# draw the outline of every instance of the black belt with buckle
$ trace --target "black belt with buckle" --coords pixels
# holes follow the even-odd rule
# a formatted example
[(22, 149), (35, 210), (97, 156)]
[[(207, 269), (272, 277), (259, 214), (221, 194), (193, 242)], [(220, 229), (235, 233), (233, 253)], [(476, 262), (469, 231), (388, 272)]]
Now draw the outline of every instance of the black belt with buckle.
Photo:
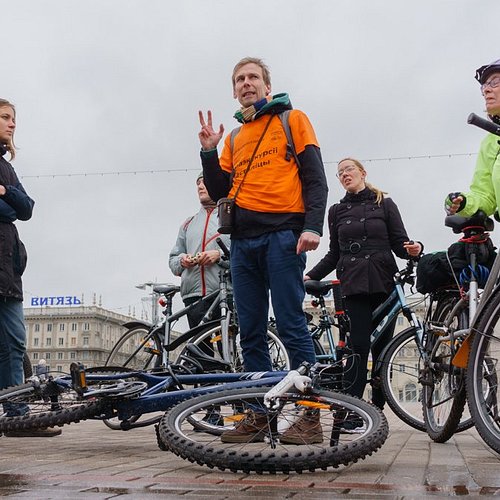
[(358, 242), (351, 242), (350, 244), (340, 249), (340, 252), (344, 254), (356, 254), (362, 251), (391, 251), (390, 247), (386, 246), (378, 245), (380, 246), (374, 245), (363, 245)]

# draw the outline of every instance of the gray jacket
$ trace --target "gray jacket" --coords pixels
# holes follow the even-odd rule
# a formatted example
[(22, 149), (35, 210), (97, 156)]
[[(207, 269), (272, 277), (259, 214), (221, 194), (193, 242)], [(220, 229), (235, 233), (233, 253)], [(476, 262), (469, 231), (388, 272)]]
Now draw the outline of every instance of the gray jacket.
[(209, 266), (197, 266), (187, 269), (182, 267), (180, 262), (183, 255), (189, 254), (194, 255), (199, 252), (220, 249), (215, 240), (219, 236), (229, 249), (230, 244), (229, 235), (218, 234), (218, 225), (217, 210), (202, 207), (196, 215), (187, 219), (180, 227), (176, 243), (170, 253), (169, 260), (169, 265), (173, 275), (181, 277), (181, 295), (183, 299), (191, 297), (202, 297), (217, 289), (219, 285), (219, 274), (220, 266), (216, 264)]

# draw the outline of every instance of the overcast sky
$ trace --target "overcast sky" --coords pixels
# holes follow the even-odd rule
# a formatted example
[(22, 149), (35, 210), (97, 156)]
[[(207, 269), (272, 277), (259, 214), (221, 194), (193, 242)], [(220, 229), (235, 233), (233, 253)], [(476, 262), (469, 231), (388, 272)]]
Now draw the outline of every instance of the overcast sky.
[[(134, 286), (147, 281), (177, 282), (168, 269), (168, 256), (182, 221), (198, 209), (195, 181), (199, 169), (198, 110), (212, 109), (216, 123), (223, 123), (227, 133), (237, 124), (232, 116), (239, 104), (232, 98), (231, 73), (235, 63), (244, 56), (262, 57), (272, 70), (272, 93), (289, 92), (293, 105), (307, 113), (316, 129), (330, 186), (329, 203), (337, 202), (343, 193), (335, 176), (336, 161), (348, 155), (365, 161), (369, 181), (385, 190), (398, 204), (410, 237), (423, 241), (427, 250), (441, 250), (455, 239), (443, 225), (443, 197), (450, 191), (467, 189), (483, 132), (465, 123), (469, 112), (483, 113), (483, 101), (473, 76), (476, 68), (500, 57), (498, 42), (499, 0), (441, 0), (334, 0), (301, 1), (169, 0), (0, 0), (2, 23), (0, 34), (2, 65), (0, 96), (17, 104), (17, 156), (13, 165), (36, 204), (33, 219), (17, 225), (30, 257), (25, 277), (25, 305), (29, 306), (32, 296), (81, 296), (89, 306), (94, 293), (102, 297), (103, 306), (125, 313), (134, 306), (139, 315), (144, 294)], [(308, 270), (328, 249), (327, 225), (320, 249), (308, 255)]]

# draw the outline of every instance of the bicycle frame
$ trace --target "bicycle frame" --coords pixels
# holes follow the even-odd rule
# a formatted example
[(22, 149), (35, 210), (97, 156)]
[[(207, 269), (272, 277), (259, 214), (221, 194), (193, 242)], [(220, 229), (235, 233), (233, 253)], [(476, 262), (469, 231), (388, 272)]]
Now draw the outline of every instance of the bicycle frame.
[(424, 326), (410, 306), (408, 305), (404, 291), (404, 285), (410, 280), (413, 270), (414, 263), (410, 260), (405, 270), (397, 272), (394, 277), (394, 288), (388, 298), (381, 304), (376, 309), (373, 313), (372, 317), (374, 321), (384, 315), (376, 327), (371, 334), (371, 345), (375, 344), (395, 319), (396, 319), (401, 312), (410, 324), (415, 329), (417, 336), (419, 350), (421, 355), (425, 355), (423, 346), (425, 330)]
[[(161, 356), (161, 364), (155, 368), (167, 367), (170, 363), (170, 353), (183, 344), (189, 341), (208, 327), (221, 324), (221, 333), (222, 357), (224, 361), (231, 361), (231, 351), (229, 331), (233, 315), (228, 302), (228, 289), (229, 271), (225, 266), (220, 272), (219, 288), (195, 302), (172, 314), (173, 297), (181, 289), (177, 286), (159, 286), (153, 288), (153, 293), (159, 297), (163, 296), (164, 309), (162, 313), (165, 318), (153, 325), (137, 322), (127, 323), (123, 326), (130, 328), (141, 327), (148, 331), (124, 362), (125, 367), (151, 341), (157, 336), (161, 342), (161, 353), (157, 350), (151, 350), (152, 356)], [(178, 319), (185, 316), (193, 309), (203, 303), (211, 303), (200, 323), (183, 334), (173, 341), (171, 340), (172, 326)], [(220, 319), (212, 320), (215, 309), (220, 309)]]
[[(121, 399), (118, 395), (109, 397), (110, 407), (107, 413), (100, 415), (97, 419), (102, 420), (117, 417), (121, 422), (122, 429), (127, 430), (138, 427), (143, 427), (141, 423), (130, 422), (126, 421), (133, 416), (160, 411), (164, 411), (182, 401), (199, 395), (222, 390), (220, 384), (224, 384), (224, 389), (233, 389), (274, 385), (283, 379), (290, 372), (272, 372), (222, 373), (193, 375), (157, 374), (139, 371), (121, 372), (113, 374), (87, 374), (84, 369), (79, 372), (78, 377), (83, 374), (83, 386), (90, 382), (99, 382), (126, 381), (132, 379), (147, 383), (147, 389), (143, 390), (139, 396), (126, 399)], [(51, 382), (63, 389), (75, 388), (75, 374), (56, 378)], [(82, 399), (101, 397), (99, 389), (95, 390), (91, 388), (84, 390), (80, 379), (80, 389), (76, 391), (82, 393)], [(185, 389), (183, 385), (200, 386)]]
[[(306, 291), (317, 299), (317, 303), (320, 307), (320, 320), (318, 324), (311, 332), (311, 337), (320, 338), (326, 331), (329, 350), (329, 353), (315, 356), (320, 361), (338, 361), (342, 354), (338, 355), (338, 349), (330, 326), (335, 325), (339, 328), (340, 337), (344, 339), (349, 336), (350, 323), (345, 317), (343, 301), (340, 290), (336, 294), (335, 282), (320, 282), (308, 281), (306, 285)], [(404, 290), (404, 284), (412, 282), (412, 277), (414, 262), (410, 259), (405, 269), (394, 274), (394, 289), (386, 300), (376, 308), (372, 316), (374, 322), (383, 315), (377, 326), (371, 334), (371, 344), (375, 344), (399, 314), (401, 311), (417, 333), (419, 349), (422, 355), (425, 355), (423, 345), (425, 329), (423, 325), (406, 301)], [(326, 308), (324, 296), (330, 289), (334, 292), (335, 317), (338, 321), (338, 326)]]
[[(454, 308), (453, 313), (457, 312), (463, 301), (468, 300), (469, 318), (467, 329), (458, 330), (453, 334), (453, 339), (464, 338), (464, 339), (454, 357), (451, 364), (459, 368), (466, 368), (472, 341), (476, 328), (477, 321), (488, 302), (489, 297), (495, 292), (500, 285), (500, 261), (498, 253), (495, 259), (491, 270), (486, 281), (480, 300), (479, 291), (479, 285), (474, 271), (477, 269), (477, 257), (473, 251), (470, 256), (470, 265), (472, 270), (469, 285), (469, 290), (467, 294), (467, 299), (462, 299)], [(454, 226), (447, 222), (447, 225)], [(458, 232), (455, 228), (453, 232)]]
[(482, 300), (478, 302), (477, 308), (474, 314), (470, 323), (470, 329), (473, 330), (476, 325), (477, 321), (481, 314), (486, 304), (487, 300), (500, 286), (500, 254), (497, 254), (495, 259), (491, 270), (482, 293)]
[(331, 316), (326, 307), (324, 297), (319, 297), (320, 315), (318, 324), (310, 331), (311, 337), (319, 339), (325, 332), (327, 338), (329, 353), (323, 354), (316, 354), (317, 361), (336, 362), (338, 359), (336, 349), (336, 345), (331, 326), (335, 324)]
[[(169, 365), (170, 361), (169, 357), (171, 352), (184, 342), (188, 341), (200, 332), (209, 323), (216, 308), (220, 306), (222, 321), (226, 320), (228, 315), (227, 300), (227, 284), (224, 282), (220, 289), (214, 291), (192, 304), (182, 309), (176, 313), (172, 314), (172, 305), (173, 295), (167, 298), (166, 315), (166, 320), (147, 336), (151, 338), (154, 333), (158, 333), (162, 339), (162, 366), (165, 367)], [(199, 325), (189, 330), (182, 335), (177, 340), (183, 338), (182, 342), (171, 342), (172, 325), (179, 319), (185, 316), (196, 306), (204, 302), (209, 302), (213, 301)], [(224, 292), (223, 294), (222, 287), (224, 286)], [(141, 348), (146, 344), (141, 344)], [(223, 357), (226, 360), (230, 358)], [(223, 344), (225, 339), (223, 337)]]

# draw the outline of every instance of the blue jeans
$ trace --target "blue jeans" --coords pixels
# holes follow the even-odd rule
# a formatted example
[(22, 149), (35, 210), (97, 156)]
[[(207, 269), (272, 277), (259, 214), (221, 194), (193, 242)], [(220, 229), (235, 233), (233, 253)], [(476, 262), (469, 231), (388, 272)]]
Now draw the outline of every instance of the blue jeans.
[[(5, 297), (0, 297), (0, 389), (24, 383), (23, 361), (23, 357), (26, 350), (26, 332), (24, 322), (23, 305), (22, 301), (9, 299), (5, 300)], [(22, 415), (28, 408), (22, 408), (17, 407), (15, 412)], [(4, 404), (4, 410), (8, 412), (10, 408), (8, 408)]]
[(303, 279), (306, 259), (305, 254), (296, 255), (297, 236), (290, 230), (283, 230), (252, 238), (231, 240), (231, 268), (233, 288), (240, 328), (240, 337), (245, 371), (266, 371), (273, 370), (267, 344), (267, 326), (269, 310), (269, 290), (280, 337), (284, 344), (290, 357), (291, 368), (295, 369), (304, 361), (315, 363), (314, 347), (308, 329), (302, 306), (305, 294)]

